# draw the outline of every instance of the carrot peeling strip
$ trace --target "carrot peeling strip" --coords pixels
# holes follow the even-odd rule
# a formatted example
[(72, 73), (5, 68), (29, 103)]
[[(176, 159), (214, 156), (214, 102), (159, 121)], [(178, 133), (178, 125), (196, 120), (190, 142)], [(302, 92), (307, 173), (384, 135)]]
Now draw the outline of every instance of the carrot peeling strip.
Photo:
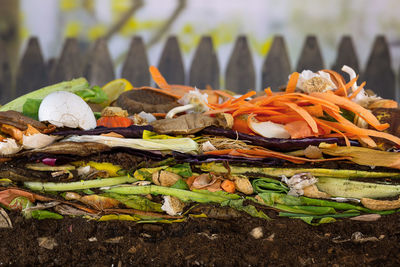
[(307, 123), (310, 127), (314, 133), (318, 133), (318, 128), (316, 123), (312, 116), (304, 109), (300, 107), (293, 103), (287, 102), (285, 104), (300, 115)]
[(286, 90), (285, 92), (288, 93), (293, 93), (295, 91), (297, 84), (299, 76), (299, 73), (297, 72), (295, 72), (291, 74), (287, 85)]
[(152, 113), (152, 115), (156, 117), (165, 118), (166, 114), (167, 113)]
[(236, 110), (236, 108), (225, 108), (221, 109), (211, 110), (204, 112), (205, 115), (210, 115), (222, 113), (229, 113)]
[(315, 92), (310, 95), (312, 96), (327, 100), (350, 111), (351, 111), (363, 118), (365, 121), (376, 129), (381, 131), (386, 129), (390, 126), (386, 122), (385, 124), (381, 124), (375, 116), (368, 110), (364, 108), (360, 105), (346, 98), (342, 97), (333, 94), (329, 94), (323, 93)]
[(366, 82), (363, 82), (348, 98), (350, 100), (354, 98), (359, 94), (366, 84)]
[(380, 132), (375, 130), (360, 128), (350, 122), (346, 123), (330, 122), (326, 121), (324, 122), (334, 127), (339, 130), (347, 132), (357, 136), (366, 136), (379, 137), (393, 142), (398, 145), (400, 145), (400, 138), (398, 137), (385, 132)]
[(167, 82), (158, 69), (154, 66), (150, 66), (149, 69), (151, 75), (153, 79), (158, 86), (163, 89), (171, 90), (171, 87)]
[(344, 96), (347, 97), (348, 95), (348, 91), (356, 82), (358, 80), (359, 76), (358, 75), (350, 81), (343, 87), (342, 87), (335, 91), (335, 94), (340, 96)]
[(316, 117), (320, 117), (324, 116), (322, 106), (319, 104), (315, 104), (317, 105), (305, 106), (303, 107), (310, 115)]
[(256, 94), (256, 92), (255, 91), (251, 91), (247, 93), (238, 98), (233, 100), (232, 103), (233, 104), (244, 100)]
[(270, 87), (269, 87), (265, 89), (264, 88), (264, 92), (265, 92), (267, 96), (272, 96), (273, 94), (273, 92), (272, 92)]
[(327, 69), (323, 69), (322, 71), (327, 73), (330, 74), (331, 78), (332, 76), (335, 84), (336, 84), (337, 88), (344, 88), (345, 86), (344, 81), (345, 81), (342, 75), (341, 76), (338, 72), (331, 70)]
[(322, 126), (327, 128), (334, 132), (335, 132), (340, 135), (340, 136), (344, 138), (346, 146), (351, 147), (350, 142), (348, 138), (344, 133), (340, 131), (336, 128), (331, 125), (330, 126), (330, 122), (318, 119), (315, 119), (318, 124), (322, 125)]

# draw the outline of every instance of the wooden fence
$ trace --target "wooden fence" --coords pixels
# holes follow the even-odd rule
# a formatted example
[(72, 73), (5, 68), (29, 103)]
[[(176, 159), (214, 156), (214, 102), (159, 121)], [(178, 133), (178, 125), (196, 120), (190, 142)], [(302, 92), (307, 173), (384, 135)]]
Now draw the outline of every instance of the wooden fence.
[[(239, 36), (236, 41), (227, 66), (225, 76), (225, 88), (241, 93), (245, 92), (250, 89), (256, 89), (256, 71), (261, 71), (261, 86), (270, 86), (274, 90), (287, 82), (288, 74), (295, 70), (300, 71), (306, 69), (315, 71), (325, 68), (331, 68), (338, 71), (345, 64), (351, 66), (358, 73), (363, 70), (359, 77), (367, 82), (367, 86), (383, 97), (394, 99), (396, 95), (396, 86), (395, 75), (391, 65), (391, 60), (388, 45), (384, 36), (377, 36), (375, 40), (365, 68), (360, 68), (358, 59), (351, 37), (345, 35), (340, 41), (334, 66), (325, 66), (316, 36), (307, 36), (295, 68), (291, 65), (284, 38), (280, 36), (275, 36), (269, 52), (265, 58), (261, 70), (256, 70), (253, 63), (252, 55), (246, 36)], [(95, 42), (88, 52), (84, 53), (80, 50), (77, 39), (66, 39), (60, 57), (46, 62), (43, 57), (37, 37), (31, 37), (22, 55), (15, 76), (11, 73), (9, 61), (14, 59), (8, 58), (3, 44), (0, 41), (0, 103), (4, 103), (12, 98), (53, 83), (78, 77), (84, 76), (93, 84), (102, 85), (115, 78), (115, 69), (105, 40), (100, 39)], [(187, 84), (203, 88), (208, 84), (214, 88), (220, 88), (220, 71), (218, 59), (213, 47), (212, 39), (206, 36), (201, 39), (193, 58), (188, 75), (189, 79), (185, 82), (186, 75), (178, 40), (175, 36), (170, 36), (166, 42), (158, 64), (159, 68), (170, 84)], [(145, 46), (141, 37), (133, 37), (127, 56), (122, 68), (121, 76), (133, 82), (134, 86), (150, 85), (149, 64)], [(14, 82), (11, 77), (16, 77)], [(16, 90), (11, 90), (14, 85)]]

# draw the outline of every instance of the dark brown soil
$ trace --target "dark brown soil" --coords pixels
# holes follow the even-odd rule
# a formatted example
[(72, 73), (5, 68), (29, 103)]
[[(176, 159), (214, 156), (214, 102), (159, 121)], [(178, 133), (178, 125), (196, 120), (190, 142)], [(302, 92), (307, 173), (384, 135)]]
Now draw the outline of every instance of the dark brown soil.
[[(301, 221), (281, 218), (270, 221), (252, 218), (245, 215), (235, 220), (221, 220), (201, 218), (191, 219), (184, 223), (164, 224), (139, 224), (121, 221), (101, 222), (89, 221), (79, 218), (65, 218), (61, 220), (27, 220), (15, 213), (10, 215), (14, 225), (14, 229), (0, 229), (0, 266), (146, 266), (296, 266), (400, 266), (400, 214), (385, 216), (374, 222), (365, 222), (346, 220), (319, 226), (310, 226)], [(360, 232), (367, 237), (376, 237), (375, 241), (368, 241), (362, 244), (350, 240), (354, 232)], [(53, 249), (47, 249), (39, 246), (39, 237), (53, 238), (57, 244)], [(264, 235), (257, 240), (249, 234), (256, 227), (261, 227)]]

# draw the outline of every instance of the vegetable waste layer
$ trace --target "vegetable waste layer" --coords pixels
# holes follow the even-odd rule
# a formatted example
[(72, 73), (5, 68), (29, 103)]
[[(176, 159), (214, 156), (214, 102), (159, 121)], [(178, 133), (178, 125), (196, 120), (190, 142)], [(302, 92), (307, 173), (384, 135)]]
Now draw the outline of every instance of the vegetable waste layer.
[[(156, 67), (151, 66), (149, 70), (158, 88), (146, 87), (134, 88), (129, 81), (122, 79), (111, 81), (103, 87), (91, 86), (82, 78), (50, 86), (21, 97), (0, 108), (0, 201), (3, 224), (9, 227), (8, 213), (20, 212), (26, 219), (47, 220), (65, 219), (74, 216), (108, 225), (107, 221), (129, 221), (132, 225), (145, 224), (179, 224), (188, 225), (210, 219), (221, 219), (227, 221), (240, 220), (245, 216), (262, 219), (264, 224), (270, 221), (293, 219), (314, 226), (341, 221), (348, 223), (352, 220), (375, 220), (399, 212), (400, 140), (396, 125), (392, 120), (398, 103), (367, 93), (365, 81), (358, 86), (358, 76), (346, 65), (343, 70), (351, 76), (348, 83), (340, 74), (330, 70), (296, 72), (290, 75), (285, 91), (273, 92), (268, 88), (261, 94), (252, 91), (239, 95), (223, 90), (169, 84)], [(198, 233), (211, 241), (218, 237), (218, 233)], [(259, 239), (261, 229), (249, 230), (254, 239)], [(115, 244), (122, 241), (116, 237), (103, 241)], [(273, 243), (275, 233), (270, 233), (266, 240)], [(352, 240), (359, 240), (363, 235), (357, 234)], [(47, 248), (56, 246), (53, 240)], [(46, 240), (40, 237), (40, 244)]]

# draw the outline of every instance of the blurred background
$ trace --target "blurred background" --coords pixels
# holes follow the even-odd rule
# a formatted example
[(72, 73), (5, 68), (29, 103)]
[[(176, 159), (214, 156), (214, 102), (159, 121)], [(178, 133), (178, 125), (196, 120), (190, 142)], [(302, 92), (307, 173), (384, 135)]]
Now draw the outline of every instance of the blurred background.
[(361, 68), (364, 68), (375, 37), (379, 34), (385, 35), (389, 45), (393, 68), (397, 71), (400, 64), (400, 19), (398, 15), (400, 8), (400, 0), (321, 0), (317, 1), (309, 0), (298, 1), (294, 0), (118, 0), (0, 0), (0, 38), (6, 45), (12, 67), (16, 68), (18, 54), (24, 49), (28, 36), (38, 36), (45, 60), (59, 56), (65, 37), (75, 37), (79, 39), (79, 45), (84, 51), (94, 40), (105, 36), (116, 70), (116, 76), (119, 77), (122, 65), (126, 56), (132, 36), (137, 35), (143, 37), (148, 53), (149, 63), (157, 65), (166, 38), (172, 34), (177, 35), (183, 56), (185, 69), (188, 69), (196, 47), (202, 35), (211, 35), (223, 75), (236, 38), (239, 34), (245, 34), (248, 39), (256, 71), (257, 88), (260, 84), (260, 71), (263, 60), (268, 52), (274, 35), (279, 34), (284, 36), (292, 65), (295, 66), (305, 39), (308, 34), (315, 34), (319, 42), (325, 66), (330, 67), (335, 59), (338, 43), (343, 35), (351, 35), (359, 58)]

